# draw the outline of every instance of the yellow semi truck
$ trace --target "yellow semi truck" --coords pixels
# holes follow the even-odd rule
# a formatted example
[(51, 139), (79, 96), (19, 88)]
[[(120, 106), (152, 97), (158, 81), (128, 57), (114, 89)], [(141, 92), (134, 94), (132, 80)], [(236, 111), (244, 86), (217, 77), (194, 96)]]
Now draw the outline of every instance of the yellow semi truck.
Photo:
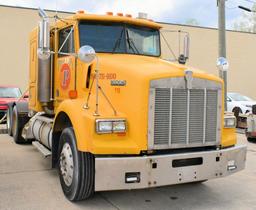
[(70, 17), (62, 19), (55, 16), (56, 21), (51, 24), (47, 15), (43, 10), (38, 10), (41, 17), (40, 25), (30, 33), (30, 53), (29, 102), (16, 103), (12, 105), (11, 133), (16, 143), (31, 141), (34, 146), (46, 156), (52, 156), (52, 166), (58, 168), (61, 186), (66, 197), (72, 201), (86, 199), (96, 191), (148, 188), (190, 182), (199, 182), (232, 174), (245, 168), (246, 147), (237, 145), (234, 116), (224, 114), (224, 94), (223, 81), (217, 77), (183, 65), (188, 57), (188, 37), (185, 38), (185, 51), (179, 60), (181, 64), (166, 61), (161, 58), (161, 25), (148, 19), (142, 14), (137, 18), (133, 18), (129, 15), (108, 13), (104, 15), (94, 15), (80, 11)]

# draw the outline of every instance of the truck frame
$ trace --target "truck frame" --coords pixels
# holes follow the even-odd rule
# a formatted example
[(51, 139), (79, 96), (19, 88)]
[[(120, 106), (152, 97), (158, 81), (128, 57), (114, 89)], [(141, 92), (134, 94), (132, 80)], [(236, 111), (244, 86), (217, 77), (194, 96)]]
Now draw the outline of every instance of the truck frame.
[(223, 81), (217, 77), (184, 65), (188, 56), (188, 36), (184, 37), (185, 49), (179, 60), (180, 64), (166, 61), (161, 58), (161, 25), (147, 18), (142, 14), (137, 18), (133, 18), (129, 15), (108, 13), (104, 15), (87, 14), (82, 10), (67, 18), (55, 17), (55, 22), (51, 24), (46, 13), (40, 9), (39, 14), (41, 18), (40, 24), (30, 33), (30, 52), (29, 103), (15, 103), (10, 107), (12, 111), (11, 130), (15, 143), (31, 142), (43, 155), (52, 157), (52, 166), (58, 168), (61, 186), (66, 197), (72, 201), (89, 198), (96, 191), (131, 189), (145, 188), (200, 181), (227, 176), (244, 169), (246, 156), (246, 146), (236, 145), (235, 116), (224, 114)]

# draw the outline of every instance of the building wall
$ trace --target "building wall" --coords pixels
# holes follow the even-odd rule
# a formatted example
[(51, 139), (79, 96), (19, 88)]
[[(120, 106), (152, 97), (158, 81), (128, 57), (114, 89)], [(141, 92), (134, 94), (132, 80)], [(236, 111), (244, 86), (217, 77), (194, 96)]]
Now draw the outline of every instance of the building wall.
[[(246, 33), (241, 32), (227, 31), (227, 56), (230, 66), (228, 73), (228, 91), (239, 92), (256, 99), (256, 84), (255, 80), (256, 72), (256, 57), (255, 53), (256, 47), (256, 34)], [(219, 74), (216, 64), (218, 53), (218, 31), (215, 29), (204, 28), (164, 24), (164, 30), (180, 30), (189, 32), (191, 41), (190, 46), (190, 58), (188, 62), (188, 66), (192, 66), (216, 75)], [(178, 56), (178, 48), (177, 43), (179, 43), (177, 34), (171, 33), (163, 32), (164, 35)], [(171, 55), (162, 39), (162, 51), (164, 58), (170, 59), (174, 58)]]
[[(28, 84), (29, 44), (29, 33), (38, 23), (39, 19), (37, 10), (33, 9), (0, 6), (0, 23), (1, 27), (0, 40), (1, 45), (0, 58), (0, 84), (8, 85), (9, 84), (16, 85), (25, 90)], [(256, 87), (255, 83), (256, 59), (254, 52), (256, 48), (256, 35), (254, 34), (229, 31), (227, 33), (227, 56), (230, 63), (230, 69), (228, 73), (228, 90), (233, 91), (240, 92), (256, 99)], [(189, 32), (191, 40), (190, 57), (187, 65), (192, 66), (213, 74), (218, 75), (218, 71), (216, 67), (216, 62), (218, 55), (218, 31), (215, 29), (195, 27), (167, 24), (163, 24), (165, 30), (180, 30)], [(163, 34), (174, 51), (177, 57), (179, 53), (179, 40), (178, 33), (162, 31)], [(162, 38), (162, 54), (164, 59), (173, 59), (166, 45)], [(64, 17), (71, 14), (61, 12), (59, 16)], [(53, 16), (55, 12), (48, 12), (49, 15)], [(180, 47), (182, 49), (182, 42)]]
[[(31, 30), (36, 27), (40, 19), (38, 15), (38, 11), (34, 9), (18, 8), (12, 7), (0, 6), (0, 27), (1, 25), (0, 40), (0, 85), (16, 85), (24, 91), (28, 88), (29, 57), (29, 35)], [(66, 13), (59, 13), (58, 15), (61, 17), (65, 17), (71, 14)], [(46, 12), (51, 16), (55, 16), (55, 12)]]

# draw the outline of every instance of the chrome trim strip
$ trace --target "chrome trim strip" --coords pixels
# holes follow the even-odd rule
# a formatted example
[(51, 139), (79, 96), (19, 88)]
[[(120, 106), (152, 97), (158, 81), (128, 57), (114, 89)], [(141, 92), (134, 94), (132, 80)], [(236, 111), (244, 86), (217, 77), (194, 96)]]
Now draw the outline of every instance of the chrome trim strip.
[(207, 90), (208, 89), (204, 88), (204, 112), (203, 127), (203, 144), (205, 144), (206, 134), (206, 110), (207, 106), (206, 108), (207, 100)]
[(169, 148), (171, 146), (172, 134), (172, 104), (173, 100), (172, 102), (173, 96), (173, 88), (171, 88), (170, 91), (170, 112), (169, 116), (170, 114), (169, 123), (169, 146), (168, 144)]
[(149, 93), (149, 106), (148, 110), (149, 108), (148, 125), (148, 149), (150, 150), (154, 148), (154, 121), (155, 105), (155, 88), (150, 88)]
[(189, 133), (190, 125), (189, 127), (190, 121), (190, 89), (187, 89), (187, 122), (186, 127), (187, 125), (186, 132), (186, 143), (188, 146), (189, 142), (189, 135), (190, 131)]

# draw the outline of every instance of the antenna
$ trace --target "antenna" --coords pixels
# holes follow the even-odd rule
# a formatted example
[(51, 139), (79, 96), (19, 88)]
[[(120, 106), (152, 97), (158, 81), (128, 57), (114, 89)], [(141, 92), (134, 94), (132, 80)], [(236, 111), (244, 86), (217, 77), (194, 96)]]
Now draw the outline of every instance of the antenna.
[(57, 7), (58, 9), (57, 5), (58, 7), (58, 0), (56, 0), (55, 3), (55, 16), (58, 17), (58, 12)]

